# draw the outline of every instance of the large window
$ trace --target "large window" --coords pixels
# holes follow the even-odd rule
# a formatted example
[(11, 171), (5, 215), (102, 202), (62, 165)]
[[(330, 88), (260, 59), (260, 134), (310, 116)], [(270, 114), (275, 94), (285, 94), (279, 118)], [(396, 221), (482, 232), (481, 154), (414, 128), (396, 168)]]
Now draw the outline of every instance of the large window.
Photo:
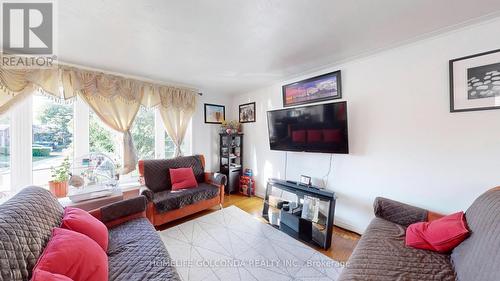
[[(122, 134), (110, 128), (81, 100), (74, 102), (59, 102), (41, 95), (33, 95), (28, 102), (14, 109), (8, 114), (0, 117), (0, 192), (11, 190), (13, 185), (17, 188), (28, 184), (32, 184), (48, 188), (48, 183), (51, 179), (51, 168), (59, 167), (64, 159), (68, 158), (70, 162), (89, 153), (98, 152), (106, 154), (119, 165), (122, 163), (123, 153)], [(138, 113), (131, 128), (131, 133), (137, 153), (139, 159), (169, 158), (174, 156), (173, 144), (163, 129), (159, 113), (152, 109), (141, 108)], [(137, 183), (138, 172), (134, 171), (120, 178), (121, 183)], [(11, 151), (11, 137), (13, 130), (16, 133), (14, 137), (26, 140), (12, 148), (16, 151)], [(190, 129), (182, 148), (185, 154), (190, 154)], [(13, 183), (11, 175), (24, 175), (32, 173), (32, 177), (26, 177), (24, 181)], [(20, 163), (31, 162), (32, 166)]]
[(48, 186), (48, 183), (51, 179), (51, 168), (59, 167), (65, 158), (73, 159), (73, 105), (56, 102), (46, 97), (39, 95), (34, 95), (33, 100), (32, 151), (33, 184), (40, 186)]
[(7, 116), (2, 116), (0, 119), (0, 192), (4, 191), (8, 191), (10, 188), (10, 128), (10, 118)]

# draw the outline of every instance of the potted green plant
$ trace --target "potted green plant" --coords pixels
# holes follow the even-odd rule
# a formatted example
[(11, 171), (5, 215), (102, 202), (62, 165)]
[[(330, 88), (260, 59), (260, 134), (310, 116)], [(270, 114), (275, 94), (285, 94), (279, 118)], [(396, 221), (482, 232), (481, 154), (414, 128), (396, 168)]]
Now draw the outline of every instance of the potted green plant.
[(68, 180), (70, 176), (69, 169), (70, 171), (70, 164), (69, 159), (70, 158), (66, 157), (60, 166), (56, 168), (52, 167), (51, 170), (51, 176), (52, 180), (49, 183), (50, 192), (54, 195), (59, 198), (67, 196), (68, 190)]

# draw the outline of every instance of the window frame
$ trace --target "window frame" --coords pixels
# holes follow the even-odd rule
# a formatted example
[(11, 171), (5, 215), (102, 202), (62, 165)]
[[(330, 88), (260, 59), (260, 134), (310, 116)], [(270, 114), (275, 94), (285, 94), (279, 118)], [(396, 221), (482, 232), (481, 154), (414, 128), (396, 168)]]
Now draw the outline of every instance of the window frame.
[[(26, 186), (33, 184), (33, 179), (32, 150), (25, 147), (32, 147), (33, 135), (32, 129), (33, 123), (33, 95), (31, 95), (10, 110), (5, 116), (10, 118), (10, 136), (11, 140), (10, 151), (10, 192), (16, 192)], [(73, 101), (73, 160), (90, 152), (89, 133), (89, 120), (90, 108), (83, 100), (78, 97)], [(162, 119), (158, 109), (154, 109), (155, 112), (154, 127), (155, 136), (154, 153), (156, 159), (165, 158), (165, 132)], [(184, 155), (191, 155), (193, 142), (192, 137), (192, 119), (186, 133), (185, 141), (188, 141), (188, 151), (184, 151)], [(137, 186), (137, 177), (124, 177), (128, 179), (120, 182), (119, 186), (123, 188), (129, 187), (132, 183)]]

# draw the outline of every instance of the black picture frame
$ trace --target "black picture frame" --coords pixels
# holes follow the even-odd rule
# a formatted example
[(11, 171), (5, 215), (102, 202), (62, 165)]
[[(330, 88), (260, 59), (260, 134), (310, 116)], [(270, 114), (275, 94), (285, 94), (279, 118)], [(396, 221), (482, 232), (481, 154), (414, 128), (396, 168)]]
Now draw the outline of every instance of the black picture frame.
[[(283, 107), (287, 107), (306, 104), (313, 103), (330, 100), (341, 99), (342, 97), (342, 89), (341, 74), (341, 70), (335, 71), (313, 77), (309, 78), (299, 81), (288, 84), (282, 86), (282, 93)], [(325, 78), (330, 76), (336, 78), (336, 95), (326, 96), (328, 97), (313, 98), (303, 101), (297, 102), (287, 103), (287, 94), (286, 92), (289, 87), (313, 82), (318, 81)]]
[[(239, 105), (239, 111), (238, 116), (239, 114), (239, 123), (251, 123), (256, 122), (256, 103), (254, 102), (249, 102), (251, 103), (247, 103)], [(243, 120), (242, 117), (242, 108), (246, 106), (253, 106), (253, 119), (249, 120)]]
[(204, 119), (205, 123), (210, 124), (222, 124), (222, 121), (212, 121), (208, 120), (207, 115), (207, 109), (209, 109), (209, 107), (213, 107), (222, 108), (223, 117), (222, 120), (225, 120), (225, 106), (223, 105), (211, 104), (205, 103), (204, 106)]
[[(500, 106), (489, 106), (470, 108), (456, 108), (455, 98), (457, 94), (456, 92), (455, 79), (454, 81), (455, 65), (453, 65), (457, 62), (479, 57), (489, 55), (500, 52), (500, 49), (489, 51), (453, 59), (449, 61), (449, 77), (450, 99), (450, 113), (463, 112), (474, 111), (489, 110), (500, 109)], [(478, 67), (484, 67), (490, 65), (492, 65), (489, 63)], [(500, 64), (500, 60), (491, 64)]]

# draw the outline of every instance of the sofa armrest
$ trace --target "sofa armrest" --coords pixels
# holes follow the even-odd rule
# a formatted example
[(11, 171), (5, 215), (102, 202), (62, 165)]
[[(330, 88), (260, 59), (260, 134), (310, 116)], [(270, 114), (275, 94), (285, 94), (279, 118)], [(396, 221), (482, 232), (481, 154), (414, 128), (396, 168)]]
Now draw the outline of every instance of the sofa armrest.
[(95, 210), (90, 211), (89, 213), (101, 221), (109, 228), (110, 228), (128, 221), (134, 219), (142, 217), (146, 217), (146, 209), (147, 201), (144, 196), (139, 196), (133, 198), (121, 201), (111, 204), (107, 205)]
[(141, 186), (140, 191), (139, 189), (139, 194), (145, 197), (149, 203), (150, 202), (153, 200), (154, 192), (147, 187), (145, 186)]
[(219, 188), (220, 204), (223, 204), (224, 200), (224, 192), (225, 186), (227, 183), (227, 176), (221, 173), (207, 173), (206, 171), (205, 176), (205, 182), (214, 185), (218, 186)]
[(374, 201), (374, 210), (375, 216), (398, 224), (406, 227), (413, 223), (427, 221), (428, 219), (428, 211), (424, 209), (413, 206), (389, 199), (381, 197), (377, 197)]
[(227, 176), (221, 173), (211, 173), (211, 175), (210, 180), (209, 178), (210, 183), (217, 185), (224, 185), (224, 187), (227, 183)]

